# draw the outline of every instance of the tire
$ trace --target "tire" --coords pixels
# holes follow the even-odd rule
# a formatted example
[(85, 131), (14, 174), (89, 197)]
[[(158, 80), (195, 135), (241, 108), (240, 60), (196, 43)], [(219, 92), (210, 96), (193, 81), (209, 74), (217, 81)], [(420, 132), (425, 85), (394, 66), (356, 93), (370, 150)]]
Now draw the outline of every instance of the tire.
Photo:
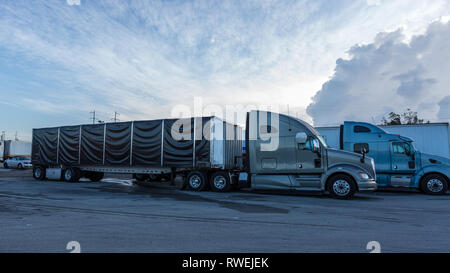
[(23, 166), (20, 162), (18, 165), (18, 169), (23, 169)]
[(439, 174), (428, 174), (421, 179), (420, 186), (421, 190), (426, 194), (435, 195), (442, 195), (446, 193), (448, 189), (448, 183), (445, 177)]
[(202, 191), (206, 189), (207, 187), (207, 178), (205, 173), (200, 171), (191, 171), (186, 177), (186, 183), (191, 191)]
[(7, 163), (5, 161), (4, 166), (4, 168), (7, 169), (9, 168)]
[(37, 166), (33, 167), (33, 177), (37, 180), (44, 180), (46, 176), (46, 169), (40, 166)]
[(137, 180), (135, 181), (143, 182), (148, 180), (149, 179), (149, 175), (145, 174), (133, 174), (133, 178)]
[(88, 178), (93, 182), (97, 182), (101, 181), (104, 177), (104, 173), (100, 172), (93, 172), (91, 173), (90, 173), (88, 177), (86, 178)]
[(80, 178), (81, 174), (81, 172), (76, 168), (69, 167), (69, 168), (64, 169), (63, 172), (62, 177), (64, 181), (69, 182), (78, 182)]
[(328, 182), (328, 190), (330, 194), (331, 197), (338, 199), (349, 199), (355, 194), (356, 190), (357, 190), (356, 185), (352, 178), (348, 175), (343, 174), (340, 174), (332, 176)]
[(226, 192), (230, 191), (232, 186), (231, 185), (230, 174), (227, 172), (223, 171), (219, 171), (212, 174), (210, 180), (210, 186), (213, 191), (218, 192)]

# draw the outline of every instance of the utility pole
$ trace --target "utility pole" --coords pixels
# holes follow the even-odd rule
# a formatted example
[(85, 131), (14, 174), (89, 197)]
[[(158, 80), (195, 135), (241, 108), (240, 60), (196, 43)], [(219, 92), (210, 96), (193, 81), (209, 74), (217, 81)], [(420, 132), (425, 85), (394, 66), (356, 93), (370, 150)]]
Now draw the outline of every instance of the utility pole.
[(15, 133), (15, 141), (19, 141), (18, 134), (17, 130)]
[(114, 122), (120, 121), (117, 117), (121, 115), (116, 111), (114, 113), (114, 119), (113, 117)]
[(92, 118), (89, 119), (92, 119), (93, 124), (95, 124), (96, 114), (95, 110), (94, 110), (91, 112), (89, 113), (92, 114)]

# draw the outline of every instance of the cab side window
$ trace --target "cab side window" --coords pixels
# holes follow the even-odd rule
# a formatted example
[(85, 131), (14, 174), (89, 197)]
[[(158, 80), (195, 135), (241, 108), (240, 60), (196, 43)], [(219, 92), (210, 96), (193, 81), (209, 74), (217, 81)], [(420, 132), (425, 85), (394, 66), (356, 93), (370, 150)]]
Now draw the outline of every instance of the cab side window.
[(370, 129), (364, 126), (363, 126), (358, 125), (354, 126), (354, 132), (357, 133), (370, 133), (371, 131)]
[(311, 146), (312, 148), (311, 141), (312, 141), (311, 138), (308, 138), (306, 142), (307, 143), (298, 143), (298, 150), (312, 150), (312, 149)]
[(393, 145), (393, 153), (396, 154), (407, 154), (407, 148), (406, 148), (404, 143), (399, 142), (395, 142), (391, 145)]

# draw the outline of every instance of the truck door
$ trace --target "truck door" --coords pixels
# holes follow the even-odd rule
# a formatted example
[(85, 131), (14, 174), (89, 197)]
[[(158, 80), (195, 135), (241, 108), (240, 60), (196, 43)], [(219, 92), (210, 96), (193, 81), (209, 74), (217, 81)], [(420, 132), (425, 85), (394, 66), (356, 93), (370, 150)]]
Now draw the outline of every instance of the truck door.
[(295, 148), (296, 154), (297, 169), (295, 177), (294, 187), (307, 188), (315, 188), (319, 189), (321, 185), (321, 178), (323, 171), (323, 157), (322, 148), (319, 141), (314, 136), (309, 136), (305, 144), (299, 143), (298, 142)]
[(390, 177), (391, 186), (402, 186), (409, 187), (411, 182), (411, 178), (415, 171), (415, 163), (412, 156), (411, 146), (406, 142), (392, 142), (391, 147), (391, 171), (392, 173)]

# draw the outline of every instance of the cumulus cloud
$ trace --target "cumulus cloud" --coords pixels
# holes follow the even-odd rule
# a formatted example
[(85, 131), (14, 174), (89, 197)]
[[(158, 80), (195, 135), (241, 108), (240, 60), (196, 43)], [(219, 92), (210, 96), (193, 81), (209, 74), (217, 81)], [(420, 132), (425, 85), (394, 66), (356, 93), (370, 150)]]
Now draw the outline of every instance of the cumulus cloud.
[(313, 101), (307, 108), (307, 113), (312, 116), (315, 125), (328, 125), (337, 124), (345, 120), (352, 120), (377, 122), (390, 111), (400, 112), (408, 108), (418, 111), (420, 116), (428, 120), (434, 121), (441, 120), (448, 121), (450, 117), (449, 113), (450, 103), (450, 78), (448, 73), (450, 69), (450, 22), (437, 21), (430, 24), (425, 33), (421, 35), (414, 36), (407, 42), (401, 29), (390, 32), (384, 32), (377, 35), (373, 43), (353, 46), (349, 51), (349, 59), (337, 59), (334, 76), (323, 85), (322, 89), (313, 97)]
[[(115, 111), (120, 111), (122, 120), (160, 118), (169, 116), (173, 107), (179, 104), (192, 105), (195, 96), (203, 97), (204, 104), (280, 105), (281, 110), (291, 114), (311, 121), (305, 110), (311, 98), (332, 72), (335, 60), (345, 55), (345, 50), (355, 43), (369, 41), (379, 31), (403, 24), (408, 27), (407, 37), (411, 31), (420, 30), (427, 21), (448, 14), (450, 2), (446, 0), (436, 0), (426, 3), (419, 1), (357, 1), (351, 0), (283, 1), (261, 0), (237, 1), (208, 1), (80, 0), (63, 1), (59, 0), (36, 1), (0, 1), (0, 100), (6, 97), (17, 106), (2, 104), (10, 112), (18, 112), (11, 117), (0, 116), (0, 125), (13, 130), (29, 130), (33, 127), (88, 122), (90, 111), (95, 109), (102, 120), (108, 120)], [(430, 68), (424, 65), (390, 75), (404, 81), (404, 86), (413, 85), (419, 91), (437, 85), (433, 77), (420, 74)], [(380, 35), (379, 43), (394, 38)]]

